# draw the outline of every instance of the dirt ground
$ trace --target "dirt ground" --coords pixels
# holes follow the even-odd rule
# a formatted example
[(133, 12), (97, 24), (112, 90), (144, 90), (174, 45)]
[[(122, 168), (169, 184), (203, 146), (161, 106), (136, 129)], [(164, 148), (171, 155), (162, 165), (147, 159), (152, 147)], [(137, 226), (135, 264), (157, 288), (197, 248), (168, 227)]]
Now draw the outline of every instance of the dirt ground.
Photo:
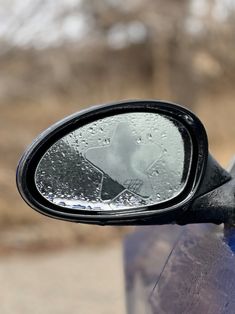
[(112, 246), (96, 247), (83, 247), (53, 252), (46, 252), (40, 255), (36, 254), (10, 255), (0, 257), (0, 314), (65, 314), (69, 313), (74, 314), (111, 314), (120, 314), (125, 313), (125, 301), (123, 271), (122, 258), (122, 247), (120, 242), (114, 242)]

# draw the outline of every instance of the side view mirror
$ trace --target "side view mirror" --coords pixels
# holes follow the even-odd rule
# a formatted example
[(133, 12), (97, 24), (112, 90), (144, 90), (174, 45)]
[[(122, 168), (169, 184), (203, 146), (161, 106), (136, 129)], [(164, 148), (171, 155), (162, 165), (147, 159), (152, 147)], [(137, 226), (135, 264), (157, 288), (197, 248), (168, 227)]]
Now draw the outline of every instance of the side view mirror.
[(130, 225), (175, 223), (183, 224), (195, 222), (212, 222), (217, 223), (228, 222), (233, 218), (234, 200), (234, 182), (231, 177), (208, 153), (208, 145), (206, 132), (202, 124), (194, 114), (184, 108), (171, 103), (145, 100), (146, 101), (130, 101), (95, 107), (68, 117), (52, 126), (39, 136), (27, 150), (20, 161), (17, 172), (17, 186), (22, 197), (30, 206), (41, 213), (54, 218), (76, 222), (107, 225)]

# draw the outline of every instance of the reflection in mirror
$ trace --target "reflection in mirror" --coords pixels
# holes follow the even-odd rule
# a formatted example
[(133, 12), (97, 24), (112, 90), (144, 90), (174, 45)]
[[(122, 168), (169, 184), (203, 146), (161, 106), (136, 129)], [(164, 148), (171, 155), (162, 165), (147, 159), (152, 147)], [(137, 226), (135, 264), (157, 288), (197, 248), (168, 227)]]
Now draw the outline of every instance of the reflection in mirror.
[(152, 205), (167, 201), (179, 195), (185, 187), (190, 166), (192, 153), (192, 146), (189, 133), (181, 123), (170, 117), (154, 113), (138, 112), (131, 112), (104, 118), (90, 123), (75, 130), (53, 144), (41, 159), (35, 173), (35, 180), (38, 191), (49, 201), (63, 207), (81, 210), (121, 210)]

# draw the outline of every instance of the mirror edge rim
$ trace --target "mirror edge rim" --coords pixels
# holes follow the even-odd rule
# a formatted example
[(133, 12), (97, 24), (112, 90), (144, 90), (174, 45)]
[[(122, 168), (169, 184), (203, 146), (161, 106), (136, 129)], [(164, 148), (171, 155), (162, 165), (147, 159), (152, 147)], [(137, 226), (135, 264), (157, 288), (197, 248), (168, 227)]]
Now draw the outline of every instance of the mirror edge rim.
[[(193, 197), (198, 189), (205, 171), (208, 157), (208, 142), (205, 128), (197, 116), (185, 108), (174, 103), (158, 100), (150, 100), (129, 100), (113, 103), (91, 107), (64, 118), (51, 126), (39, 135), (28, 148), (20, 160), (17, 169), (16, 181), (19, 192), (28, 205), (37, 211), (47, 216), (59, 219), (86, 223), (92, 223), (105, 224), (105, 221), (109, 221), (109, 224), (117, 224), (122, 221), (126, 224), (130, 220), (134, 222), (139, 219), (146, 219), (146, 217), (154, 216), (181, 209), (185, 211), (190, 201)], [(173, 117), (185, 126), (191, 137), (193, 148), (192, 164), (189, 173), (194, 168), (195, 175), (189, 174), (191, 182), (190, 187), (186, 193), (184, 192), (189, 185), (189, 181), (181, 193), (170, 201), (165, 203), (166, 207), (156, 209), (157, 205), (152, 205), (144, 207), (133, 208), (129, 210), (121, 211), (115, 210), (111, 212), (107, 211), (96, 214), (89, 212), (83, 212), (81, 213), (77, 210), (73, 211), (66, 208), (66, 212), (62, 211), (60, 207), (48, 201), (42, 203), (32, 194), (32, 190), (29, 186), (30, 167), (35, 163), (35, 155), (36, 157), (36, 165), (48, 148), (52, 146), (56, 141), (75, 129), (95, 120), (114, 115), (115, 113), (133, 112), (134, 108), (137, 111), (163, 113), (167, 116)], [(181, 197), (181, 202), (178, 201), (178, 196)], [(37, 155), (40, 150), (40, 158)], [(182, 198), (183, 193), (186, 196)], [(114, 222), (111, 223), (110, 219)]]

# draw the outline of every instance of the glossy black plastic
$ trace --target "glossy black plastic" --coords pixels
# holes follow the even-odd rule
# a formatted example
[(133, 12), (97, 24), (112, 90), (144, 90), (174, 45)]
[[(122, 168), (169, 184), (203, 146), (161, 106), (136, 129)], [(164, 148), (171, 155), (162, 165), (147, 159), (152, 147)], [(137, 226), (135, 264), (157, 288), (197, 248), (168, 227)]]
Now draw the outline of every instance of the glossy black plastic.
[[(43, 214), (52, 217), (64, 220), (86, 223), (116, 225), (158, 224), (174, 222), (187, 210), (190, 204), (200, 190), (205, 193), (212, 189), (216, 183), (205, 179), (210, 176), (211, 172), (206, 170), (213, 168), (213, 161), (208, 163), (208, 144), (205, 130), (199, 119), (192, 113), (186, 109), (175, 104), (166, 102), (150, 100), (128, 101), (94, 107), (90, 109), (80, 112), (68, 117), (52, 126), (40, 135), (27, 150), (20, 161), (17, 172), (17, 185), (20, 193), (26, 202), (33, 208)], [(163, 114), (173, 118), (181, 122), (189, 132), (192, 142), (192, 152), (193, 150), (192, 162), (187, 183), (183, 191), (178, 196), (171, 200), (163, 203), (142, 208), (137, 208), (123, 211), (87, 211), (64, 208), (50, 202), (41, 195), (36, 188), (34, 178), (37, 165), (44, 154), (54, 143), (72, 131), (80, 127), (89, 123), (106, 117), (129, 112), (150, 112)], [(230, 179), (227, 175), (221, 177), (217, 185)], [(203, 181), (208, 181), (211, 183), (202, 184)]]

